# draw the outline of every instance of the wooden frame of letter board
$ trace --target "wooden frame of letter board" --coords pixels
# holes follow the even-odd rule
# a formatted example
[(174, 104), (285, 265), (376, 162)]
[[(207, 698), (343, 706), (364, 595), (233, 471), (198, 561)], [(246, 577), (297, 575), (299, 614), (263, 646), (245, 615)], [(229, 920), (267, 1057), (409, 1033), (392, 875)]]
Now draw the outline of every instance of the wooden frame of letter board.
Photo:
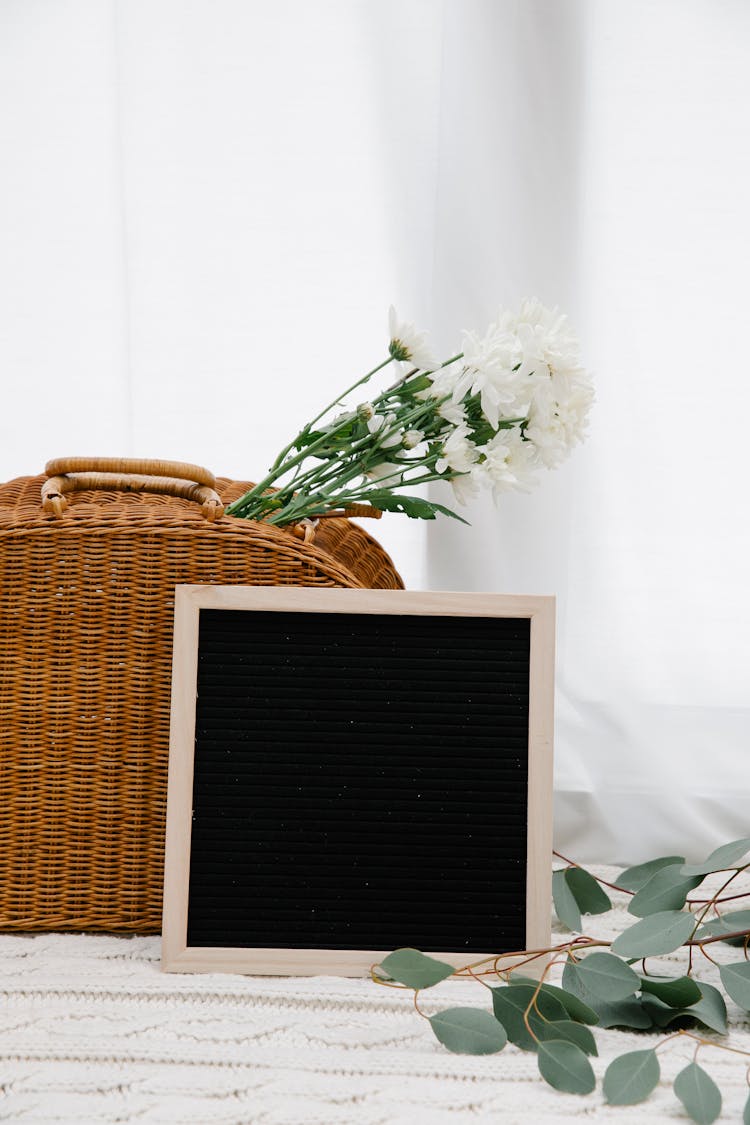
[[(267, 975), (363, 975), (392, 950), (353, 950), (193, 947), (187, 945), (199, 619), (200, 609), (253, 610), (285, 612), (345, 613), (530, 618), (526, 943), (527, 949), (548, 949), (550, 942), (551, 910), (553, 689), (554, 677), (554, 598), (470, 593), (417, 593), (398, 591), (280, 587), (176, 586), (162, 949), (162, 970), (178, 972), (228, 972)], [(480, 959), (483, 954), (451, 951), (431, 954), (457, 967)], [(531, 962), (526, 972), (540, 965), (541, 961)]]

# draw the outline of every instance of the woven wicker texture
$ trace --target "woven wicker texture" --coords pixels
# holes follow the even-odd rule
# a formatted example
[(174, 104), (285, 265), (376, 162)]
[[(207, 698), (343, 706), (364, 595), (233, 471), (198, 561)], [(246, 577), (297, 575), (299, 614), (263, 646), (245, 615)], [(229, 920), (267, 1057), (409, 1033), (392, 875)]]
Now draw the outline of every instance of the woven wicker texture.
[[(174, 586), (179, 583), (399, 588), (403, 585), (386, 552), (361, 528), (338, 518), (322, 522), (312, 543), (305, 543), (288, 531), (228, 517), (208, 523), (199, 504), (178, 497), (111, 491), (83, 491), (70, 494), (63, 518), (43, 513), (39, 494), (46, 476), (0, 484), (0, 930), (92, 930), (156, 932), (160, 929), (169, 719)], [(250, 484), (217, 477), (215, 488), (226, 505), (241, 495)]]

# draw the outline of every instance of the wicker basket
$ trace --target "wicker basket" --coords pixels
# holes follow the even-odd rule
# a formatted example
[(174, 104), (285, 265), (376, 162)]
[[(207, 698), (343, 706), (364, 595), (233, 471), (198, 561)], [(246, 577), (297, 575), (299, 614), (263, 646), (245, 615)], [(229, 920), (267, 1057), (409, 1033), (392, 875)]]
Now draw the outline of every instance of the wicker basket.
[[(94, 930), (156, 932), (160, 929), (169, 718), (174, 586), (179, 583), (221, 583), (339, 587), (401, 588), (402, 583), (386, 553), (365, 531), (342, 518), (321, 522), (313, 542), (302, 541), (286, 530), (217, 514), (251, 485), (218, 477), (196, 467), (157, 462), (88, 461), (50, 462), (47, 476), (21, 478), (0, 486), (0, 930)], [(45, 511), (39, 497), (44, 485)]]

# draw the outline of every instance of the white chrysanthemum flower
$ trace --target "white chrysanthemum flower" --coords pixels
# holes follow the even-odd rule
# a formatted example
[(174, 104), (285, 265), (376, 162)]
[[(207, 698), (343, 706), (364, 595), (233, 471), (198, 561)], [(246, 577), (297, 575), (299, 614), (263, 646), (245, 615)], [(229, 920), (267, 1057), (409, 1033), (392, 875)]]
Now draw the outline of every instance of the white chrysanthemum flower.
[(469, 439), (469, 428), (465, 425), (461, 425), (454, 428), (442, 445), (441, 455), (436, 462), (435, 468), (438, 473), (443, 473), (448, 469), (458, 473), (467, 473), (478, 459), (479, 453), (476, 447)]
[(388, 434), (379, 440), (379, 445), (383, 448), (390, 448), (401, 444), (401, 434), (397, 431), (389, 434), (387, 432), (392, 428), (396, 418), (396, 413), (389, 413), (386, 415), (380, 415), (376, 414), (367, 421), (367, 427), (371, 435)]
[(417, 429), (411, 429), (404, 432), (402, 439), (402, 444), (405, 449), (411, 450), (420, 445), (424, 438), (424, 432)]
[(578, 376), (553, 374), (547, 381), (546, 393), (536, 392), (532, 403), (526, 435), (537, 449), (541, 461), (549, 468), (557, 467), (566, 457), (573, 446), (582, 441), (585, 436), (590, 408), (594, 398), (593, 388), (582, 371)]
[(372, 480), (381, 480), (387, 478), (394, 477), (403, 471), (404, 465), (386, 462), (383, 462), (371, 468), (364, 475)]
[(486, 457), (476, 469), (476, 477), (482, 483), (488, 484), (492, 489), (495, 500), (505, 491), (513, 490), (530, 491), (537, 483), (536, 473), (540, 465), (534, 445), (522, 439), (520, 431), (516, 426), (511, 428), (500, 430), (482, 450)]
[(362, 402), (357, 408), (357, 414), (362, 419), (369, 422), (369, 420), (373, 418), (375, 414), (375, 410), (371, 402)]
[(323, 427), (323, 431), (326, 432), (330, 431), (343, 424), (352, 420), (355, 416), (352, 411), (346, 411), (335, 416), (330, 423)]
[(521, 374), (542, 376), (580, 372), (580, 349), (578, 339), (570, 327), (567, 316), (560, 314), (558, 310), (545, 307), (537, 298), (522, 301), (520, 310), (515, 319), (515, 329), (522, 355)]
[(455, 477), (450, 481), (456, 501), (463, 506), (478, 496), (480, 491), (480, 483), (477, 477), (478, 466), (474, 466), (471, 472)]
[(438, 361), (427, 344), (427, 333), (418, 331), (413, 324), (399, 321), (394, 306), (390, 306), (389, 313), (389, 353), (396, 360), (406, 362), (421, 370), (431, 371), (438, 366)]
[(483, 413), (493, 428), (497, 428), (501, 416), (516, 416), (519, 408), (519, 398), (525, 389), (522, 385), (516, 368), (521, 360), (521, 353), (516, 335), (494, 324), (482, 338), (476, 332), (463, 331), (462, 336), (463, 368), (454, 380), (452, 396), (455, 403), (459, 403), (469, 394), (479, 394)]
[(466, 412), (461, 402), (454, 402), (450, 398), (438, 405), (437, 410), (438, 415), (446, 421), (455, 426), (460, 426), (466, 422)]

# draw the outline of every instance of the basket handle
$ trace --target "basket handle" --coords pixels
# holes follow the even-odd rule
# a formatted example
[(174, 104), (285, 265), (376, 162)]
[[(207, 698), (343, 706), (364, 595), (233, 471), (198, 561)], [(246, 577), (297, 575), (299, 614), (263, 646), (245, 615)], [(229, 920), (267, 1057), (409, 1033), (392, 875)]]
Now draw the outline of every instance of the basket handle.
[(213, 487), (216, 478), (207, 470), (199, 466), (180, 462), (121, 458), (59, 458), (47, 463), (45, 470), (49, 478), (42, 487), (41, 493), (43, 510), (50, 515), (61, 516), (67, 506), (66, 493), (94, 489), (140, 492), (144, 491), (174, 496), (200, 503), (204, 515), (211, 522), (224, 515), (224, 505)]

